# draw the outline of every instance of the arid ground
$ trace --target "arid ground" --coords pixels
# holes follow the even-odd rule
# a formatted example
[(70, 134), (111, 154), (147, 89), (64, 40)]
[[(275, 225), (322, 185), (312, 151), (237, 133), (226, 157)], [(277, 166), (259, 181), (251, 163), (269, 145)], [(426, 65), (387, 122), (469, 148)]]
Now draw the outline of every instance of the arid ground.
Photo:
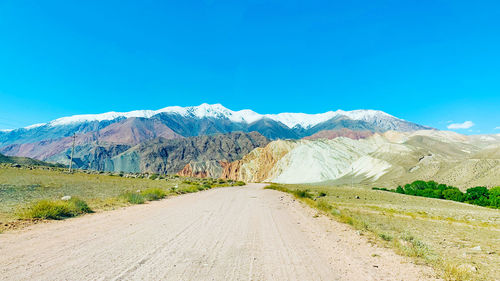
[(435, 278), (433, 271), (427, 267), (414, 265), (403, 257), (396, 255), (392, 250), (371, 245), (354, 230), (317, 213), (287, 194), (272, 190), (264, 190), (262, 184), (250, 184), (244, 187), (219, 188), (111, 211), (88, 215), (73, 219), (34, 225), (25, 229), (4, 233), (0, 237), (0, 280), (138, 280), (308, 280), (426, 280)]

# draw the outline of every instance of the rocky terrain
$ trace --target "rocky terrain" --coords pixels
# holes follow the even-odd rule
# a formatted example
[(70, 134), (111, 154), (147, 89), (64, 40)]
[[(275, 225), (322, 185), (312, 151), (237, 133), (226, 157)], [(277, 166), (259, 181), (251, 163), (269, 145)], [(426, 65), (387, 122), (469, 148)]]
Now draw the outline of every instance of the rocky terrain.
[(364, 131), (355, 131), (350, 129), (344, 128), (336, 130), (323, 130), (304, 138), (305, 139), (313, 140), (316, 139), (333, 139), (339, 137), (345, 137), (357, 140), (357, 139), (361, 139), (366, 138), (374, 134), (373, 132), (368, 130)]
[[(105, 170), (117, 170), (127, 172), (152, 172), (166, 174), (174, 174), (182, 170), (186, 170), (190, 167), (196, 171), (196, 167), (205, 167), (205, 173), (214, 177), (219, 177), (222, 172), (222, 167), (220, 163), (238, 160), (257, 147), (265, 146), (269, 140), (257, 132), (248, 133), (236, 132), (223, 135), (203, 136), (169, 140), (161, 138), (136, 146), (110, 159), (109, 166), (105, 166)], [(192, 176), (202, 176), (194, 174)]]
[(262, 148), (255, 149), (242, 159), (225, 166), (223, 177), (251, 182), (304, 183), (328, 182), (338, 184), (348, 184), (352, 183), (372, 185), (379, 184), (392, 186), (419, 179), (432, 180), (462, 187), (468, 187), (477, 185), (494, 186), (500, 184), (500, 136), (465, 136), (450, 132), (432, 131), (427, 130), (409, 133), (395, 132), (377, 133), (365, 139), (355, 140), (343, 137), (333, 139), (301, 140), (282, 140), (274, 141)]

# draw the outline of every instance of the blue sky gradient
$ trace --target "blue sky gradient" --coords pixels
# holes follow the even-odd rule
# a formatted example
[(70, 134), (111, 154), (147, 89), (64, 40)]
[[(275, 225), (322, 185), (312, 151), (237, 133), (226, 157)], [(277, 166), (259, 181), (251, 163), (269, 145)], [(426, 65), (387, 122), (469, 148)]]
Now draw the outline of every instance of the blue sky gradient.
[(500, 2), (496, 1), (289, 1), (65, 1), (0, 1), (0, 128), (9, 129), (47, 121), (67, 115), (143, 109), (157, 109), (172, 105), (190, 106), (204, 103), (220, 103), (233, 110), (249, 108), (261, 113), (295, 112), (316, 113), (339, 109), (378, 109), (404, 119), (444, 130), (451, 123), (473, 122), (475, 126), (455, 131), (467, 134), (500, 133), (500, 85)]

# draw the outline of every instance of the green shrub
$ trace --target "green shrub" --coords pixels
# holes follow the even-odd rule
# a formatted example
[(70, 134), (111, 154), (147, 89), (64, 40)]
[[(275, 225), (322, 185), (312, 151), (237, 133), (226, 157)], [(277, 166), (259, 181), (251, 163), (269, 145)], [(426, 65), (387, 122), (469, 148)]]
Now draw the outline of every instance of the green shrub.
[(405, 194), (405, 193), (404, 189), (400, 186), (397, 187), (395, 192), (398, 193)]
[(489, 206), (491, 207), (500, 208), (500, 187), (490, 189), (489, 191), (487, 187), (479, 186), (467, 189), (465, 194), (461, 192), (458, 188), (452, 186), (448, 186), (444, 184), (439, 184), (433, 181), (429, 181), (427, 182), (419, 180), (409, 184), (407, 184), (403, 187), (399, 186), (394, 190), (389, 190), (385, 188), (380, 188), (374, 187), (373, 190), (381, 190), (394, 192), (409, 195), (450, 200), (472, 204), (486, 207)]
[(464, 194), (457, 188), (451, 188), (443, 191), (443, 195), (444, 199), (451, 200), (459, 202), (463, 202), (464, 200)]
[(86, 213), (91, 213), (92, 211), (89, 207), (86, 202), (82, 200), (77, 198), (72, 199), (67, 201), (57, 200), (41, 200), (33, 203), (28, 207), (21, 211), (20, 217), (25, 218), (58, 219), (56, 220), (60, 219), (77, 216)]
[(72, 210), (74, 215), (79, 215), (85, 213), (91, 213), (93, 212), (86, 202), (85, 201), (78, 198), (73, 198), (68, 201), (67, 201)]
[(489, 205), (489, 192), (487, 188), (482, 186), (478, 186), (471, 188), (467, 189), (465, 196), (465, 200), (470, 203), (476, 205), (485, 206)]
[(150, 188), (141, 192), (141, 194), (144, 198), (144, 199), (149, 201), (158, 200), (163, 198), (166, 196), (166, 192), (162, 189), (158, 188)]
[(286, 187), (279, 185), (272, 183), (274, 184), (271, 184), (265, 187), (264, 189), (270, 189), (279, 191), (284, 192), (289, 192), (289, 191)]
[(490, 205), (490, 206), (498, 208), (500, 208), (500, 186), (498, 187), (491, 188), (489, 191)]
[(315, 206), (319, 209), (327, 212), (332, 210), (333, 208), (334, 207), (330, 205), (327, 200), (323, 199), (319, 199), (316, 204), (318, 206)]
[(373, 187), (372, 190), (376, 190), (387, 191), (393, 191), (386, 188), (383, 188)]
[(205, 189), (210, 189), (212, 186), (208, 184), (205, 184), (197, 186), (197, 189), (200, 191), (207, 190)]
[(159, 175), (155, 173), (153, 174), (149, 177), (149, 179), (154, 180), (158, 178), (159, 176)]
[(409, 234), (403, 234), (400, 239), (406, 243), (399, 243), (399, 247), (403, 252), (406, 255), (411, 257), (428, 258), (431, 253), (430, 252), (429, 248), (421, 241)]
[(293, 193), (296, 197), (301, 198), (308, 198), (312, 199), (313, 198), (313, 194), (307, 189), (303, 190), (299, 189), (297, 189), (293, 191)]
[(381, 238), (385, 241), (390, 241), (394, 238), (391, 235), (383, 233), (380, 233), (379, 236)]
[(141, 193), (129, 192), (127, 193), (125, 193), (124, 196), (127, 201), (128, 202), (132, 204), (142, 204), (145, 202), (145, 198), (144, 197)]
[(191, 193), (199, 191), (198, 188), (198, 186), (194, 185), (189, 185), (191, 186), (182, 187), (178, 188), (177, 191), (178, 194), (182, 194)]

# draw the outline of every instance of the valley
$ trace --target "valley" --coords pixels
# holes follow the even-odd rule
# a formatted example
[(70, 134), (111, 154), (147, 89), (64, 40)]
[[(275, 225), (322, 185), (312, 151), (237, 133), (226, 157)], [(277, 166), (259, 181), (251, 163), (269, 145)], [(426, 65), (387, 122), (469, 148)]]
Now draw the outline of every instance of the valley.
[[(0, 133), (0, 238), (11, 255), (4, 258), (1, 273), (23, 279), (38, 276), (48, 279), (54, 274), (70, 279), (97, 274), (118, 280), (162, 276), (166, 279), (202, 279), (207, 276), (233, 278), (319, 280), (346, 279), (391, 280), (492, 280), (500, 274), (495, 266), (500, 260), (498, 239), (500, 216), (496, 197), (466, 200), (463, 191), (478, 186), (484, 191), (500, 185), (500, 134), (467, 135), (433, 129), (374, 110), (332, 111), (316, 114), (293, 113), (259, 114), (251, 110), (232, 111), (218, 104), (189, 107), (168, 107), (156, 111), (144, 110), (64, 117), (45, 123)], [(413, 196), (394, 190), (418, 180), (439, 182), (455, 188), (462, 199), (454, 201)], [(26, 257), (25, 243), (35, 243), (44, 254)], [(73, 256), (56, 256), (66, 246), (80, 254)], [(110, 271), (107, 262), (111, 256), (122, 256)], [(423, 190), (419, 193), (432, 198), (435, 191)], [(75, 173), (66, 172), (71, 158)], [(48, 241), (53, 249), (44, 248), (39, 241)], [(166, 267), (158, 267), (159, 260), (168, 261)], [(141, 242), (127, 244), (130, 238)], [(97, 268), (95, 272), (88, 272), (89, 266)], [(462, 203), (470, 202), (483, 207)]]
[(0, 133), (0, 153), (11, 156), (29, 157), (39, 160), (68, 165), (72, 148), (72, 135), (76, 136), (73, 167), (109, 172), (176, 174), (184, 176), (220, 178), (250, 182), (303, 183), (327, 183), (337, 185), (354, 183), (367, 187), (379, 185), (394, 188), (398, 185), (418, 180), (435, 180), (443, 183), (465, 188), (473, 185), (496, 186), (500, 181), (500, 135), (461, 135), (453, 132), (441, 131), (400, 119), (384, 112), (372, 110), (334, 111), (317, 114), (290, 113), (270, 114), (259, 114), (251, 110), (232, 111), (219, 104), (203, 104), (198, 106), (186, 107), (171, 106), (156, 111), (140, 110), (122, 113), (114, 112), (100, 114), (65, 117), (43, 124)]

